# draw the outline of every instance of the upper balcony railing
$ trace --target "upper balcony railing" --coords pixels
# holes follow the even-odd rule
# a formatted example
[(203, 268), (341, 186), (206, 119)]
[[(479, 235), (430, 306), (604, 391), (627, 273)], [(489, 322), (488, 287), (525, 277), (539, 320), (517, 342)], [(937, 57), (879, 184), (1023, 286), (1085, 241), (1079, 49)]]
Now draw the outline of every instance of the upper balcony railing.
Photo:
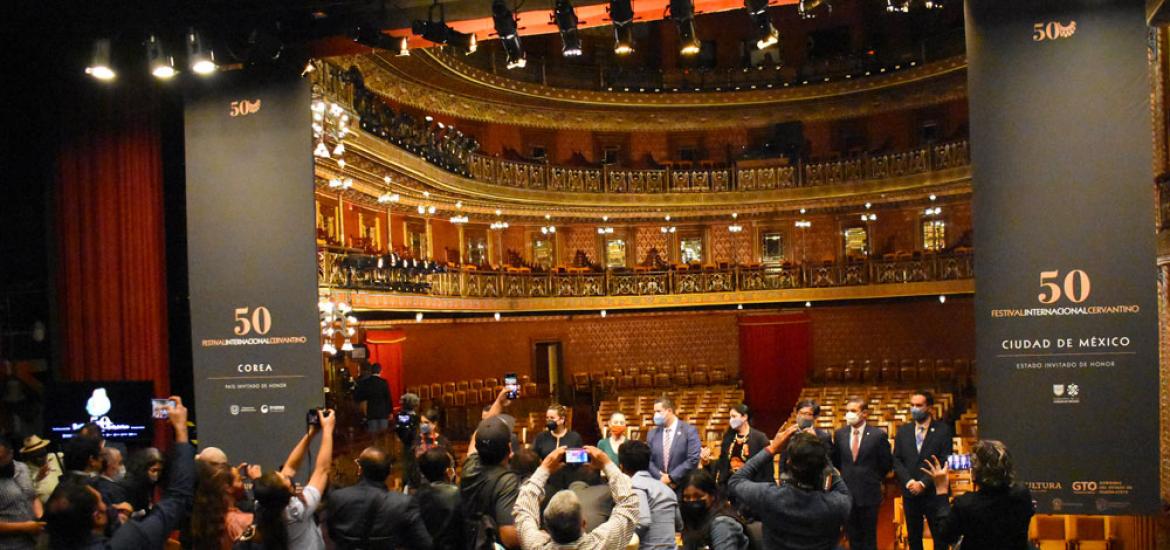
[(327, 63), (319, 63), (320, 70), (312, 72), (318, 94), (348, 105), (358, 115), (362, 130), (447, 171), (478, 181), (510, 188), (560, 192), (614, 194), (707, 193), (745, 191), (761, 191), (851, 183), (902, 177), (962, 167), (969, 165), (969, 148), (966, 139), (923, 146), (907, 151), (887, 153), (867, 153), (840, 159), (821, 162), (790, 161), (786, 159), (739, 160), (726, 165), (702, 161), (683, 164), (667, 163), (656, 169), (635, 169), (611, 165), (584, 167), (507, 160), (477, 152), (478, 144), (472, 137), (397, 110), (379, 96), (364, 87), (362, 77), (355, 69), (345, 70)]
[(874, 155), (866, 154), (835, 161), (791, 164), (781, 160), (737, 161), (729, 167), (692, 168), (667, 166), (660, 169), (631, 169), (607, 166), (597, 167), (573, 167), (506, 160), (477, 153), (469, 155), (469, 171), (473, 179), (487, 183), (521, 189), (583, 193), (700, 193), (742, 191), (757, 191), (842, 184), (901, 177), (966, 166), (969, 162), (969, 149), (967, 140), (962, 140), (916, 148), (908, 151)]
[(587, 268), (559, 268), (544, 272), (534, 272), (527, 268), (508, 268), (496, 271), (481, 270), (469, 267), (434, 270), (396, 266), (375, 256), (324, 251), (319, 253), (320, 284), (328, 287), (450, 297), (508, 298), (639, 296), (877, 285), (973, 279), (973, 256), (970, 249), (961, 248), (945, 254), (914, 254), (892, 255), (879, 259), (803, 265), (785, 264), (769, 267), (754, 265), (687, 266), (667, 269), (644, 268), (595, 270)]

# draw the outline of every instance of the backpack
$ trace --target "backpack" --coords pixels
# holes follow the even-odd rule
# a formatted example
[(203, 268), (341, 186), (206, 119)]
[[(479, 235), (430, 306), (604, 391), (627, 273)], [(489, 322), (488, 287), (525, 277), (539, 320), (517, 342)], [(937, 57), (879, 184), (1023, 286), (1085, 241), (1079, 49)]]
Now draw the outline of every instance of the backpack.
[(469, 511), (470, 506), (464, 502), (465, 510), (465, 539), (468, 550), (493, 550), (502, 549), (499, 536), (499, 528), (493, 513), (484, 511), (491, 508), (489, 499), (494, 496), (499, 480), (505, 475), (512, 473), (505, 470), (497, 470), (490, 482), (489, 489), (481, 492), (474, 503), (474, 512)]

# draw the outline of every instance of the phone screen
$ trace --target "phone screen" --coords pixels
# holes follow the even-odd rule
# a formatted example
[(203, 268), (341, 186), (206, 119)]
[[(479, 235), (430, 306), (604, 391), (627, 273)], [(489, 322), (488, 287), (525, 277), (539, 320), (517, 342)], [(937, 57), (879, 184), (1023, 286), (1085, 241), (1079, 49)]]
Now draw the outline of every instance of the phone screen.
[(947, 460), (947, 467), (951, 470), (971, 470), (971, 460), (969, 454), (951, 454)]
[(507, 399), (516, 399), (519, 395), (519, 387), (517, 375), (514, 373), (506, 373), (504, 379), (504, 387), (507, 392)]
[(166, 406), (174, 407), (176, 404), (174, 400), (168, 399), (151, 399), (152, 413), (152, 417), (155, 419), (168, 419), (168, 412)]
[(583, 464), (589, 462), (589, 455), (585, 448), (570, 448), (566, 450), (565, 461), (568, 464)]

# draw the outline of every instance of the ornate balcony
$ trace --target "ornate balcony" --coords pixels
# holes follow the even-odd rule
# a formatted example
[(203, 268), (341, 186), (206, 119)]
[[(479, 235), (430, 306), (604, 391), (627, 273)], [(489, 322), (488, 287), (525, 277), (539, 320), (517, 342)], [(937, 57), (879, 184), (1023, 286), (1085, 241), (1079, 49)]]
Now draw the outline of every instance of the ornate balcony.
[[(497, 271), (484, 271), (472, 267), (443, 269), (416, 267), (409, 271), (380, 262), (377, 256), (322, 251), (319, 255), (320, 285), (324, 287), (374, 293), (391, 300), (382, 302), (389, 310), (403, 306), (415, 309), (426, 309), (427, 299), (447, 306), (441, 298), (461, 298), (460, 304), (469, 305), (477, 300), (490, 300), (496, 308), (496, 298), (511, 302), (534, 299), (557, 299), (558, 308), (572, 308), (579, 298), (582, 307), (595, 303), (591, 298), (611, 298), (616, 303), (627, 297), (655, 297), (660, 304), (662, 298), (681, 297), (680, 303), (703, 303), (711, 300), (686, 298), (692, 295), (707, 295), (730, 301), (782, 298), (785, 291), (898, 286), (913, 286), (917, 291), (899, 294), (933, 294), (950, 290), (970, 291), (973, 274), (973, 255), (965, 248), (949, 254), (925, 254), (876, 260), (815, 265), (745, 266), (713, 266), (660, 270), (642, 268), (596, 271), (585, 268), (560, 268), (545, 272), (532, 272), (526, 268), (509, 268)], [(842, 292), (818, 292), (818, 297), (863, 297), (856, 289)], [(406, 302), (394, 300), (392, 295), (416, 295)], [(936, 284), (961, 281), (967, 285)], [(886, 291), (875, 291), (874, 295), (891, 295)]]

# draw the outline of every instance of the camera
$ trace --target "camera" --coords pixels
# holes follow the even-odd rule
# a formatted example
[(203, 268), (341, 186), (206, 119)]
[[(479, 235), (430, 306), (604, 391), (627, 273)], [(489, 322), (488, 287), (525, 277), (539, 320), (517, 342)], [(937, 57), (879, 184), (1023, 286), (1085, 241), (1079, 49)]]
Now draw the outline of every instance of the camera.
[(307, 426), (320, 426), (320, 418), (318, 414), (319, 411), (325, 411), (324, 414), (328, 415), (329, 413), (324, 409), (313, 408), (308, 411), (306, 415), (306, 422)]
[(412, 444), (418, 432), (419, 421), (416, 409), (420, 402), (418, 396), (412, 393), (406, 393), (401, 398), (401, 409), (395, 414), (395, 432), (404, 445), (408, 446)]

